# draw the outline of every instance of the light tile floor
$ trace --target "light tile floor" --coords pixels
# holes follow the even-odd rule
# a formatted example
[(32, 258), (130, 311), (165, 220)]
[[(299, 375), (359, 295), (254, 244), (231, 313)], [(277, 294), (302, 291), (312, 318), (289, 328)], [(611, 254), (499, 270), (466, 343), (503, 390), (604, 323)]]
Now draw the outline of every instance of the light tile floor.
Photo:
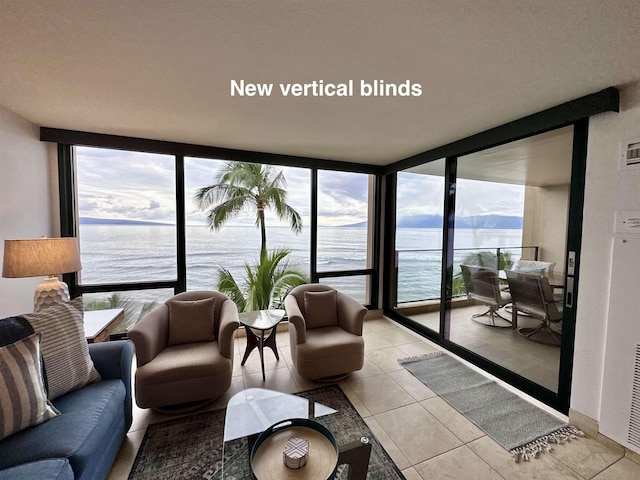
[[(624, 451), (610, 448), (589, 437), (580, 438), (528, 462), (515, 464), (508, 453), (397, 363), (397, 358), (435, 351), (437, 346), (387, 319), (366, 320), (364, 327), (366, 350), (364, 368), (339, 384), (408, 480), (431, 479), (490, 479), (561, 479), (630, 480), (640, 478), (640, 465), (624, 456)], [(212, 409), (224, 407), (232, 395), (247, 387), (261, 387), (293, 393), (320, 386), (298, 376), (291, 361), (288, 334), (280, 331), (277, 341), (281, 361), (276, 361), (270, 350), (265, 352), (266, 382), (262, 382), (258, 352), (252, 354), (243, 368), (239, 365), (245, 344), (244, 336), (236, 339), (234, 374), (230, 390), (208, 408)], [(108, 478), (112, 480), (127, 478), (148, 424), (176, 417), (134, 407), (134, 421)]]

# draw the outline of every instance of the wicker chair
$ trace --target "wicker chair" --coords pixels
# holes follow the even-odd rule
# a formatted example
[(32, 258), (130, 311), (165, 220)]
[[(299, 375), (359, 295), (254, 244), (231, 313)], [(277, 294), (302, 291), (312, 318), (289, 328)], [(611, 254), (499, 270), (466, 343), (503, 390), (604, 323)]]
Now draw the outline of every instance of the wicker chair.
[(488, 306), (488, 310), (484, 313), (471, 315), (473, 320), (488, 326), (505, 328), (512, 327), (511, 320), (500, 315), (498, 310), (511, 302), (511, 298), (510, 294), (501, 290), (500, 285), (500, 280), (497, 271), (483, 267), (468, 265), (460, 265), (463, 279), (468, 298), (478, 303)]
[(506, 270), (508, 284), (513, 302), (513, 323), (517, 325), (517, 311), (523, 312), (530, 316), (541, 320), (538, 326), (518, 329), (519, 333), (529, 340), (552, 345), (560, 345), (562, 336), (551, 328), (551, 324), (562, 321), (562, 304), (557, 302), (553, 294), (553, 290), (549, 284), (548, 280), (544, 275)]

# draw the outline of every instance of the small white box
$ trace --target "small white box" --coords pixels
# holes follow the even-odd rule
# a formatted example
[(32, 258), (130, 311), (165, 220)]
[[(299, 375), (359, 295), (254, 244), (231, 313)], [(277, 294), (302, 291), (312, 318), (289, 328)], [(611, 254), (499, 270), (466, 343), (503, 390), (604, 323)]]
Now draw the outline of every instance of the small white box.
[(288, 440), (285, 445), (283, 453), (283, 460), (285, 465), (289, 468), (297, 469), (303, 467), (306, 463), (309, 450), (309, 442), (304, 439), (292, 436)]

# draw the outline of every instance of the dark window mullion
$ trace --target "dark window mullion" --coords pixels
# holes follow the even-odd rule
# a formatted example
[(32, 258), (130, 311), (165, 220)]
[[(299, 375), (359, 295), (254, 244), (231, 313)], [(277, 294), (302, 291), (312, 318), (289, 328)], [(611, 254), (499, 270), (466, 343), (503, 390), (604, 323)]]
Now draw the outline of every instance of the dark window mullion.
[(317, 219), (318, 211), (318, 170), (315, 168), (311, 168), (311, 211), (310, 218), (311, 216), (310, 235), (310, 277), (311, 283), (318, 283), (317, 264), (317, 231), (318, 223)]
[(186, 281), (186, 210), (185, 187), (184, 160), (184, 156), (175, 156), (175, 171), (176, 193), (176, 212), (177, 268), (177, 284), (174, 291), (176, 293), (184, 292), (187, 288)]

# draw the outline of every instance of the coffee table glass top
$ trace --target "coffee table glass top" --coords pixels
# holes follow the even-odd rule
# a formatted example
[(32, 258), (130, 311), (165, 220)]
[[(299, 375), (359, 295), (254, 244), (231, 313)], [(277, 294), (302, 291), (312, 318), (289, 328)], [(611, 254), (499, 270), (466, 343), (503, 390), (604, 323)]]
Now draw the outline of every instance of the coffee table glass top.
[(240, 324), (260, 330), (267, 330), (273, 328), (284, 318), (285, 312), (284, 310), (279, 310), (276, 309), (272, 310), (265, 310), (246, 312), (239, 314)]
[(283, 420), (294, 418), (315, 418), (336, 413), (337, 411), (319, 403), (295, 395), (259, 388), (250, 388), (236, 394), (229, 400), (226, 411), (224, 431), (224, 442), (263, 432), (272, 425)]

